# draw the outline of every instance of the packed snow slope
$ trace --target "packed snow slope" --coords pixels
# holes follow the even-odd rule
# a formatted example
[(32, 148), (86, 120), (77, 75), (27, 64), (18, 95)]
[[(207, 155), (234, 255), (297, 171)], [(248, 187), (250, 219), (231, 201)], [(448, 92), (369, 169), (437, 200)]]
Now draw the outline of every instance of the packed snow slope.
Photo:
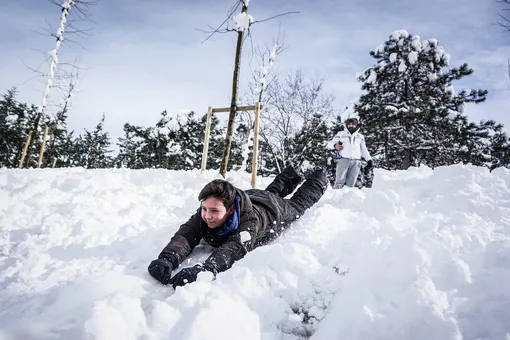
[[(510, 171), (501, 168), (490, 173), (484, 168), (459, 165), (432, 170), (426, 167), (394, 172), (377, 170), (373, 189), (328, 189), (318, 204), (306, 212), (287, 233), (273, 243), (256, 249), (214, 280), (204, 272), (196, 283), (175, 289), (160, 284), (149, 276), (146, 269), (177, 229), (198, 207), (197, 196), (202, 186), (218, 176), (216, 170), (204, 173), (157, 170), (88, 170), (80, 169), (0, 170), (0, 339), (141, 339), (145, 340), (166, 339), (311, 339), (316, 340), (345, 339), (439, 340), (460, 339), (510, 339)], [(234, 184), (245, 189), (250, 187), (250, 174), (229, 173)], [(185, 267), (204, 259), (211, 249), (202, 244)], [(258, 186), (263, 189), (272, 178), (259, 178)]]

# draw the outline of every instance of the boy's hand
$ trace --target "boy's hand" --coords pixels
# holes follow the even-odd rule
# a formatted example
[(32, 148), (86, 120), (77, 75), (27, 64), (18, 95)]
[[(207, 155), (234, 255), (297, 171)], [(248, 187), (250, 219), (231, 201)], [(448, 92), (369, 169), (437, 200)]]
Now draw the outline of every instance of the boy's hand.
[(335, 148), (339, 151), (343, 150), (343, 146), (341, 144), (337, 143), (335, 144)]
[(171, 262), (164, 258), (160, 258), (162, 259), (157, 259), (151, 262), (148, 268), (149, 274), (164, 285), (168, 284), (171, 276), (172, 266)]
[(200, 272), (205, 271), (205, 270), (206, 269), (199, 265), (195, 265), (195, 266), (187, 268), (185, 268), (178, 272), (175, 276), (170, 279), (169, 283), (175, 288), (178, 286), (183, 286), (189, 283), (191, 283), (197, 280), (197, 277)]

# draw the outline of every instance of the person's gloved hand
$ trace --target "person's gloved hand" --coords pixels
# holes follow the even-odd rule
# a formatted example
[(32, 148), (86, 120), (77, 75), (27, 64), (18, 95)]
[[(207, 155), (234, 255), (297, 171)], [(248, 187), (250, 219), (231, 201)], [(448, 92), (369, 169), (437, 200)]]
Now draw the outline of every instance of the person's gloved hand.
[(161, 258), (159, 259), (153, 260), (150, 264), (148, 268), (150, 275), (165, 285), (169, 283), (170, 278), (173, 267), (172, 263), (166, 258)]
[(178, 286), (183, 286), (186, 284), (196, 281), (199, 273), (206, 270), (203, 266), (199, 265), (195, 265), (195, 266), (183, 269), (170, 279), (169, 284), (170, 284), (175, 288)]
[(367, 169), (372, 169), (373, 167), (373, 162), (374, 161), (370, 160), (368, 161), (367, 162)]

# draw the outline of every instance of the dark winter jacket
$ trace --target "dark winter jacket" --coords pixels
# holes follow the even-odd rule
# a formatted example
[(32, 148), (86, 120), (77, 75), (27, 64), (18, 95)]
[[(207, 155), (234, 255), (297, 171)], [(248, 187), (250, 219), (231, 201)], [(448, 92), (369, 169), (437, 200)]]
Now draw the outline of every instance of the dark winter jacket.
[(221, 272), (230, 268), (234, 262), (244, 257), (247, 252), (260, 245), (264, 244), (278, 236), (288, 225), (298, 217), (294, 208), (284, 199), (274, 194), (264, 190), (252, 189), (244, 191), (237, 188), (237, 193), (240, 197), (240, 220), (237, 230), (223, 236), (217, 235), (217, 230), (209, 228), (201, 216), (201, 208), (183, 224), (160, 254), (158, 258), (167, 258), (173, 263), (174, 269), (187, 258), (202, 238), (212, 246), (216, 248), (208, 259), (203, 264), (204, 268), (215, 273)]

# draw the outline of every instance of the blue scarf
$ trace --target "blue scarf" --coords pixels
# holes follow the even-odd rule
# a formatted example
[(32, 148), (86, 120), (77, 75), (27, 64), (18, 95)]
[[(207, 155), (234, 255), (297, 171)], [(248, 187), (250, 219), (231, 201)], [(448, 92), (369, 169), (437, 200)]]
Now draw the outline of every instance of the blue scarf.
[(223, 236), (236, 230), (237, 230), (239, 224), (240, 216), (240, 196), (236, 195), (234, 204), (235, 208), (233, 214), (229, 216), (223, 225), (217, 232), (216, 234), (219, 236)]

